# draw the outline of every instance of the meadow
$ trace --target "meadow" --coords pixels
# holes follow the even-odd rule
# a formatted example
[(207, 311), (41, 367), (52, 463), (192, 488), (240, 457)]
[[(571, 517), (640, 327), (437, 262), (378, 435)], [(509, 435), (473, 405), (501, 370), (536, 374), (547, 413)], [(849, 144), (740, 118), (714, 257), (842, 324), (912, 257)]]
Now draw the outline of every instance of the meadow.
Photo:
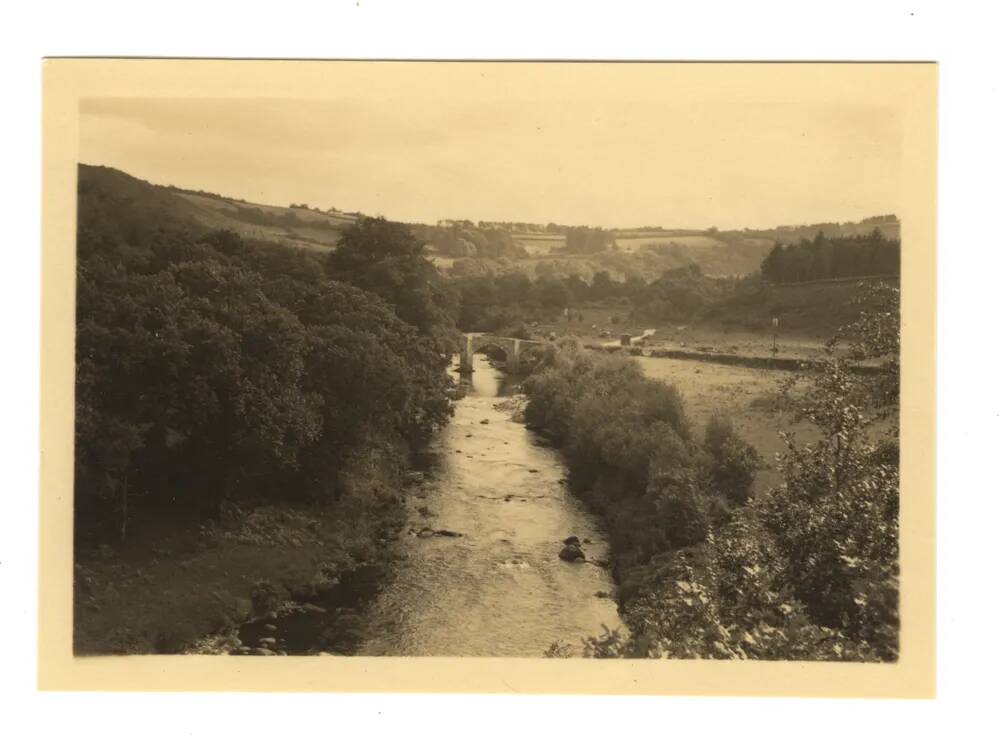
[(725, 246), (725, 242), (712, 237), (698, 234), (680, 235), (646, 233), (639, 235), (616, 235), (615, 240), (620, 251), (634, 252), (644, 247), (664, 246), (672, 244), (680, 246), (696, 248), (713, 248)]
[[(714, 415), (727, 414), (741, 438), (756, 449), (762, 461), (754, 482), (754, 495), (762, 495), (779, 484), (781, 477), (775, 467), (775, 455), (785, 450), (785, 444), (780, 435), (781, 430), (793, 434), (800, 443), (815, 441), (819, 436), (819, 429), (807, 421), (795, 421), (787, 406), (781, 408), (780, 387), (791, 376), (786, 372), (675, 359), (639, 357), (638, 362), (647, 377), (671, 383), (678, 389), (683, 399), (686, 411), (698, 431), (702, 431)], [(800, 390), (798, 385), (793, 392)]]

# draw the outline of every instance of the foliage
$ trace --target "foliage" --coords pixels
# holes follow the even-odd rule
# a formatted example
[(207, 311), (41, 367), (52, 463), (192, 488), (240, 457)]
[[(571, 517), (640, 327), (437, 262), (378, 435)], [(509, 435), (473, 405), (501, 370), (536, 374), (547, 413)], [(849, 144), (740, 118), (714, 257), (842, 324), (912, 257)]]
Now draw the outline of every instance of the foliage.
[(513, 238), (507, 229), (481, 226), (477, 228), (468, 223), (464, 223), (445, 226), (413, 226), (412, 230), (419, 239), (430, 245), (442, 255), (459, 258), (469, 257), (485, 259), (518, 258), (526, 257), (527, 253)]
[(588, 283), (579, 274), (571, 273), (563, 277), (554, 273), (541, 274), (533, 280), (517, 270), (493, 274), (480, 274), (453, 278), (450, 285), (457, 296), (457, 324), (462, 330), (497, 331), (519, 324), (528, 319), (550, 319), (568, 307), (621, 305), (630, 309), (632, 321), (654, 323), (685, 322), (712, 309), (713, 305), (731, 296), (741, 285), (740, 281), (705, 276), (697, 264), (666, 271), (657, 279), (648, 283), (636, 276), (628, 276), (623, 281), (615, 280), (608, 271), (597, 271)]
[(381, 218), (363, 217), (344, 231), (335, 250), (327, 255), (325, 267), (330, 278), (348, 283), (376, 294), (386, 301), (400, 318), (417, 328), (420, 333), (432, 340), (440, 351), (453, 350), (455, 333), (453, 314), (454, 300), (433, 265), (423, 256), (424, 246), (404, 225)]
[(900, 240), (887, 239), (876, 227), (870, 233), (859, 236), (828, 238), (821, 230), (813, 239), (801, 238), (797, 244), (782, 245), (779, 241), (761, 264), (762, 276), (769, 281), (783, 283), (875, 275), (898, 275), (900, 268)]
[[(80, 539), (90, 543), (123, 538), (132, 530), (162, 518), (185, 521), (220, 515), (228, 501), (335, 500), (344, 492), (344, 478), (359, 458), (421, 441), (450, 416), (452, 387), (439, 342), (400, 319), (378, 296), (327, 277), (315, 255), (245, 240), (228, 231), (197, 235), (143, 201), (129, 200), (128, 183), (107, 182), (100, 172), (81, 171), (77, 279), (76, 516)], [(423, 321), (447, 319), (442, 312), (418, 305)], [(378, 225), (375, 245), (386, 236), (399, 237), (394, 228)], [(356, 251), (372, 238), (360, 230), (351, 237)]]
[[(873, 429), (881, 421), (890, 420), (898, 406), (898, 291), (890, 286), (875, 286), (859, 301), (867, 311), (834, 340), (848, 340), (847, 351), (829, 360), (810, 376), (809, 392), (801, 399), (801, 413), (820, 428), (821, 438), (803, 447), (791, 440), (778, 465), (785, 481), (765, 498), (748, 495), (758, 458), (722, 415), (711, 420), (700, 445), (692, 438), (677, 391), (663, 384), (657, 389), (645, 385), (634, 362), (617, 357), (583, 354), (567, 343), (548, 351), (541, 369), (525, 382), (527, 423), (550, 433), (566, 452), (575, 489), (608, 520), (625, 631), (608, 631), (583, 643), (584, 656), (867, 661), (895, 661), (898, 656), (898, 571), (899, 463), (898, 428)], [(878, 372), (861, 374), (851, 367), (858, 359), (882, 361)]]
[[(781, 467), (786, 481), (759, 506), (760, 516), (788, 563), (782, 579), (805, 605), (812, 619), (841, 631), (872, 648), (879, 659), (895, 659), (898, 645), (898, 550), (899, 494), (898, 391), (899, 316), (898, 289), (883, 284), (867, 290), (859, 300), (866, 308), (856, 322), (846, 327), (832, 342), (848, 339), (847, 353), (823, 363), (802, 400), (802, 415), (821, 429), (821, 439), (803, 448), (790, 440)], [(858, 374), (850, 365), (858, 359), (881, 358), (883, 366), (875, 373)], [(876, 422), (892, 418), (887, 434), (877, 440), (872, 436)]]
[[(712, 517), (710, 506), (714, 480), (713, 463), (695, 438), (676, 387), (644, 377), (634, 359), (581, 352), (568, 342), (550, 349), (537, 371), (522, 386), (529, 400), (524, 413), (528, 426), (548, 433), (564, 450), (569, 464), (571, 484), (607, 521), (615, 553), (616, 570), (621, 574), (665, 551), (697, 544), (707, 536)], [(734, 433), (730, 435), (734, 445), (740, 442)]]
[(725, 499), (734, 504), (743, 504), (748, 500), (756, 471), (760, 464), (759, 456), (754, 448), (738, 437), (730, 419), (716, 414), (707, 423), (704, 444), (705, 450), (710, 460), (710, 481), (713, 486)]
[(604, 251), (615, 246), (614, 233), (601, 228), (592, 228), (584, 226), (566, 227), (564, 234), (566, 242), (565, 246), (561, 251), (567, 254), (590, 254)]

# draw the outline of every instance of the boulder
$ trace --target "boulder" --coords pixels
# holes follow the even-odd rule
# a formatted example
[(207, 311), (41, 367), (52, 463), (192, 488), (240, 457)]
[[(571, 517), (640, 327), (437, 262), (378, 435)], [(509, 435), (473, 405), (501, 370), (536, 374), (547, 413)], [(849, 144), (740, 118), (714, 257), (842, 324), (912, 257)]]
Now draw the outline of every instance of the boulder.
[(269, 647), (275, 646), (277, 642), (274, 637), (263, 637), (258, 640), (258, 644), (262, 646)]
[(559, 552), (559, 558), (565, 561), (573, 562), (586, 560), (585, 555), (578, 545), (564, 545), (562, 549)]
[(571, 535), (563, 540), (564, 545), (571, 546), (578, 546), (581, 544), (579, 539), (576, 535)]

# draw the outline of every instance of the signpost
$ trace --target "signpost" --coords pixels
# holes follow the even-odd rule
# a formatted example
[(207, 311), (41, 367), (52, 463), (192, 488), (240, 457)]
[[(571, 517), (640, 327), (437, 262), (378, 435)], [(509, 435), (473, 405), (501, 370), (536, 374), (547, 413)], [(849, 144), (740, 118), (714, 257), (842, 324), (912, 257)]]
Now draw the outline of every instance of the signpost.
[(772, 317), (772, 368), (774, 368), (774, 362), (776, 358), (777, 350), (776, 339), (777, 331), (779, 327), (779, 317)]

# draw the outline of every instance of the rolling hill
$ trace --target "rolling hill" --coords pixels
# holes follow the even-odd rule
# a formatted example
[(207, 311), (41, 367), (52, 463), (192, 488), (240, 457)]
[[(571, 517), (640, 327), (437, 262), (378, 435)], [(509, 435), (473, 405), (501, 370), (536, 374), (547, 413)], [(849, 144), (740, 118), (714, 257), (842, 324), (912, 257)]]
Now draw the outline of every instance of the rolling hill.
[[(609, 232), (612, 241), (604, 251), (571, 255), (565, 252), (567, 227), (530, 227), (520, 224), (480, 224), (446, 221), (436, 226), (409, 224), (410, 229), (427, 245), (428, 257), (446, 274), (461, 276), (495, 274), (518, 270), (531, 277), (578, 275), (586, 280), (603, 271), (620, 280), (633, 276), (653, 281), (667, 271), (697, 264), (705, 275), (715, 277), (745, 276), (756, 272), (776, 240), (787, 243), (813, 237), (820, 231), (831, 237), (866, 233), (877, 227), (887, 238), (899, 237), (899, 223), (895, 216), (878, 216), (853, 223), (830, 223), (732, 231), (659, 228), (615, 229)], [(112, 167), (79, 165), (79, 192), (82, 210), (90, 200), (104, 202), (100, 213), (126, 230), (130, 221), (148, 228), (152, 226), (197, 227), (203, 230), (227, 229), (247, 238), (267, 240), (298, 249), (326, 252), (334, 248), (344, 228), (357, 221), (359, 214), (322, 211), (302, 206), (288, 207), (265, 205), (197, 190), (151, 184)]]
[[(271, 241), (295, 248), (327, 252), (334, 248), (343, 228), (357, 220), (357, 215), (338, 213), (331, 214), (308, 208), (285, 208), (251, 203), (241, 200), (173, 187), (155, 185), (113, 168), (80, 164), (78, 176), (78, 192), (82, 210), (97, 203), (104, 204), (99, 212), (107, 220), (148, 228), (158, 226), (166, 228), (194, 227), (206, 230), (230, 230), (244, 237)], [(118, 227), (127, 233), (128, 225)]]

